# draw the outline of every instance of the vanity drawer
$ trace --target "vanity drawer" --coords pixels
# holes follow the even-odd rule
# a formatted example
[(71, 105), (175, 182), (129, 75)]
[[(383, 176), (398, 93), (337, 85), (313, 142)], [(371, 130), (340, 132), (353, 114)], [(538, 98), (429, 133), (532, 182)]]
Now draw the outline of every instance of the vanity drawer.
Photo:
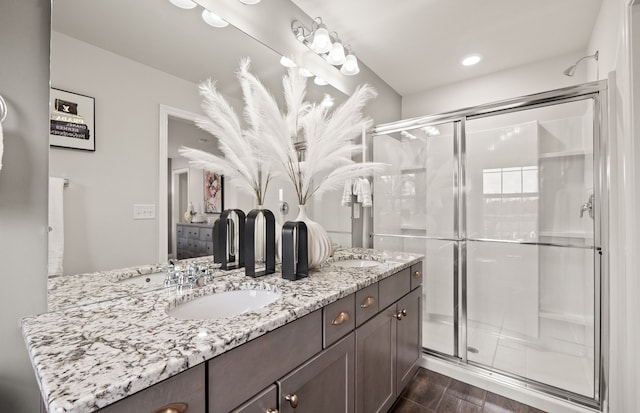
[(256, 413), (277, 412), (276, 408), (278, 400), (277, 385), (273, 384), (237, 409), (232, 411), (232, 413)]
[(176, 231), (177, 237), (182, 237), (186, 236), (184, 227), (180, 225), (177, 225)]
[(191, 239), (199, 239), (200, 235), (200, 228), (196, 227), (187, 227), (187, 237)]
[(206, 241), (211, 241), (213, 238), (212, 232), (213, 232), (212, 226), (211, 228), (205, 227), (201, 227), (200, 230), (199, 236), (201, 240)]
[(350, 332), (355, 328), (355, 294), (352, 294), (328, 305), (323, 308), (323, 348), (327, 348), (336, 341)]
[(322, 310), (318, 310), (208, 361), (208, 396), (210, 412), (230, 412), (248, 399), (249, 395), (256, 394), (274, 382), (274, 378), (283, 376), (322, 350)]
[(415, 289), (417, 287), (423, 283), (423, 262), (418, 263), (411, 266), (411, 290)]
[(378, 312), (379, 297), (378, 290), (378, 282), (356, 292), (355, 301), (356, 326), (359, 326), (372, 317)]
[(394, 275), (379, 281), (379, 309), (382, 310), (390, 305), (406, 294), (410, 292), (411, 289), (410, 268), (407, 268)]
[(205, 383), (205, 364), (203, 363), (170, 378), (108, 406), (100, 410), (99, 413), (130, 413), (163, 411), (178, 411), (176, 410), (170, 410), (171, 404), (186, 404), (188, 408), (187, 412), (206, 412)]

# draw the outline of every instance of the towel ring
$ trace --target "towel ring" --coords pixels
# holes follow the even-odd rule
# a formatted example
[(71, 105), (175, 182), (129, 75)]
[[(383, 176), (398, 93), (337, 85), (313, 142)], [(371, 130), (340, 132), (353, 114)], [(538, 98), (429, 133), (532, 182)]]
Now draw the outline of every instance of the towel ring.
[(8, 108), (6, 102), (2, 96), (1, 94), (0, 97), (0, 123), (3, 123), (7, 116), (8, 110)]

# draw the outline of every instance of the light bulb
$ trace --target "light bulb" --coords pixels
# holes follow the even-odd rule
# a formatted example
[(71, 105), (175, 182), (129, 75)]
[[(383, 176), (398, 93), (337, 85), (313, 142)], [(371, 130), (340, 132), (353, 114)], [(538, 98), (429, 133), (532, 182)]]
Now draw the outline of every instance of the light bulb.
[(312, 43), (309, 47), (317, 53), (326, 53), (330, 51), (332, 47), (331, 39), (327, 30), (324, 25), (320, 25), (320, 26), (314, 33), (314, 37)]
[(301, 68), (300, 67), (299, 72), (303, 77), (311, 77), (315, 75), (310, 71), (309, 70), (304, 68)]
[(240, 0), (241, 3), (249, 5), (254, 5), (260, 2), (262, 0)]
[(357, 60), (354, 54), (351, 53), (346, 56), (346, 58), (345, 62), (342, 66), (340, 70), (342, 74), (349, 75), (355, 75), (359, 73), (359, 68)]
[(331, 50), (326, 58), (327, 62), (333, 65), (341, 65), (345, 63), (346, 59), (343, 45), (336, 41), (333, 45)]
[(185, 9), (192, 9), (196, 7), (197, 5), (194, 1), (190, 0), (169, 0), (172, 4), (180, 8)]
[(280, 64), (285, 67), (292, 68), (297, 66), (292, 60), (284, 56), (282, 56), (280, 60)]
[(202, 19), (209, 25), (213, 27), (220, 28), (226, 27), (229, 23), (216, 14), (210, 11), (211, 10), (204, 9), (202, 13)]
[(314, 82), (316, 85), (323, 86), (328, 84), (328, 82), (321, 78), (317, 76), (314, 78)]

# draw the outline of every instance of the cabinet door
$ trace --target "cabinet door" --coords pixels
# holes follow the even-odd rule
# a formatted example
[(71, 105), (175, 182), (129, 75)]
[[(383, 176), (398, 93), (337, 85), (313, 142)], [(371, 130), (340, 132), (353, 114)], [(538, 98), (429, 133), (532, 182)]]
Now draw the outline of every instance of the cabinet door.
[(402, 317), (397, 322), (397, 391), (399, 395), (411, 379), (417, 368), (417, 362), (421, 355), (422, 350), (421, 341), (421, 293), (422, 289), (420, 286), (397, 302), (397, 308), (398, 314), (402, 313)]
[(356, 330), (356, 413), (368, 413), (387, 412), (396, 399), (396, 322), (394, 316), (396, 307), (395, 305), (384, 310), (368, 322)]
[(280, 411), (284, 413), (354, 413), (354, 368), (355, 342), (354, 333), (352, 333), (331, 347), (321, 353), (279, 381), (280, 393)]

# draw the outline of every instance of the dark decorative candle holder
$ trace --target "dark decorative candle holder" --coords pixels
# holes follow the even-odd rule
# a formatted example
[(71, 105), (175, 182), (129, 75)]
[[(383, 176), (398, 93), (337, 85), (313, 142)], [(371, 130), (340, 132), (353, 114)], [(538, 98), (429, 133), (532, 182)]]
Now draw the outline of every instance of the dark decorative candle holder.
[[(223, 211), (214, 225), (213, 233), (214, 241), (214, 262), (221, 264), (221, 269), (226, 270), (244, 267), (245, 263), (244, 258), (244, 251), (245, 245), (244, 241), (245, 227), (245, 215), (243, 211), (239, 209), (229, 209)], [(235, 223), (237, 219), (238, 240), (235, 239)]]
[(308, 252), (307, 229), (305, 222), (300, 221), (288, 221), (283, 225), (282, 234), (282, 277), (288, 280), (294, 281), (308, 276)]
[[(245, 272), (246, 276), (257, 277), (275, 273), (275, 220), (274, 215), (269, 209), (254, 209), (247, 214), (245, 230), (245, 250), (246, 258)], [(265, 258), (265, 269), (256, 273), (256, 222), (259, 216), (263, 217), (262, 223), (257, 223), (264, 225), (264, 232), (265, 236), (264, 243), (260, 243), (264, 249), (263, 253)]]

